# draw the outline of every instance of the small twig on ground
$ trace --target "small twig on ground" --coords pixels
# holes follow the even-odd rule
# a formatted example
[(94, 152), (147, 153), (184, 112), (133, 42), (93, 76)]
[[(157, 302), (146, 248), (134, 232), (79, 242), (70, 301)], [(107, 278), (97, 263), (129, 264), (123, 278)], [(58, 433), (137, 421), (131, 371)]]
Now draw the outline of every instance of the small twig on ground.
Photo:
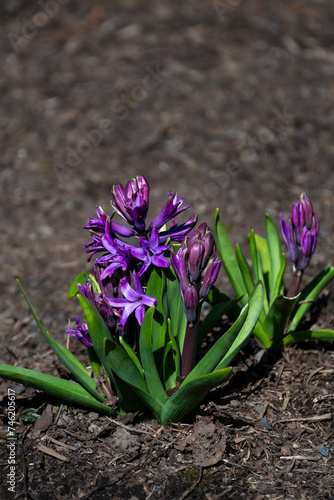
[(150, 432), (134, 428), (121, 423), (116, 420), (109, 418), (109, 422), (113, 423), (118, 426), (123, 428), (131, 432), (132, 432), (149, 435), (149, 436), (153, 437), (155, 435), (151, 433)]
[(24, 440), (28, 431), (30, 430), (31, 426), (29, 426), (20, 437), (19, 441), (21, 449), (22, 464), (23, 470), (24, 495), (26, 499), (37, 500), (39, 499), (33, 494), (29, 491), (28, 484), (28, 472), (25, 455), (24, 448)]
[(330, 420), (332, 417), (332, 415), (329, 411), (329, 413), (322, 415), (317, 415), (310, 417), (301, 417), (291, 418), (281, 419), (274, 422), (274, 424), (287, 422), (300, 421), (313, 421)]

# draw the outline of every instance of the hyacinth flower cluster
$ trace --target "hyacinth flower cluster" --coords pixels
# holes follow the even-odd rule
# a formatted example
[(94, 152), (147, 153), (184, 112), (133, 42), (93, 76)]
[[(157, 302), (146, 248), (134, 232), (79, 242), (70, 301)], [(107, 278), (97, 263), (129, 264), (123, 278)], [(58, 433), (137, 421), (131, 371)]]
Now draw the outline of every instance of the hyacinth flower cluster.
[(303, 193), (297, 202), (292, 205), (291, 214), (288, 214), (286, 221), (281, 212), (280, 215), (281, 231), (287, 247), (290, 259), (293, 265), (295, 275), (293, 283), (287, 295), (291, 297), (297, 294), (301, 284), (301, 279), (305, 270), (308, 266), (314, 253), (316, 247), (319, 230), (319, 222), (318, 217), (314, 213), (312, 204), (309, 198)]
[[(286, 219), (280, 214), (281, 231), (294, 269), (294, 278), (287, 292), (284, 281), (286, 261), (278, 231), (272, 218), (265, 215), (265, 237), (249, 232), (250, 259), (245, 257), (239, 245), (233, 250), (228, 234), (220, 220), (218, 208), (215, 213), (213, 231), (204, 222), (196, 228), (197, 217), (192, 215), (186, 223), (178, 224), (175, 218), (189, 208), (170, 191), (167, 202), (161, 211), (150, 223), (146, 222), (149, 206), (149, 186), (144, 176), (138, 176), (124, 186), (116, 184), (112, 190), (112, 213), (108, 216), (100, 206), (96, 208), (96, 217), (90, 218), (87, 227), (93, 237), (85, 246), (90, 259), (95, 256), (94, 274), (81, 273), (71, 282), (69, 297), (77, 296), (85, 316), (84, 323), (77, 316), (75, 327), (67, 330), (68, 334), (78, 339), (87, 349), (90, 365), (87, 369), (70, 350), (57, 341), (43, 328), (27, 296), (19, 284), (37, 324), (48, 345), (72, 374), (74, 380), (67, 380), (16, 366), (0, 365), (0, 376), (38, 389), (63, 400), (105, 413), (130, 411), (155, 416), (162, 425), (178, 421), (200, 404), (211, 389), (220, 386), (232, 372), (231, 362), (253, 334), (265, 349), (275, 352), (304, 340), (334, 341), (334, 331), (326, 329), (296, 330), (305, 315), (324, 288), (334, 277), (334, 268), (330, 263), (300, 291), (301, 280), (315, 250), (319, 233), (319, 222), (309, 198), (303, 193)], [(230, 326), (204, 354), (199, 356), (196, 348), (223, 317), (229, 317)], [(214, 286), (222, 263), (235, 293), (235, 298), (230, 297)], [(201, 306), (204, 300), (209, 304), (207, 315), (201, 318)], [(116, 399), (118, 404), (113, 411), (110, 406)], [(122, 224), (115, 219), (117, 215), (123, 219)]]
[[(123, 335), (132, 326), (128, 319), (134, 314), (139, 326), (142, 322), (146, 308), (157, 304), (156, 298), (146, 295), (144, 288), (147, 283), (146, 274), (152, 266), (159, 268), (167, 268), (171, 265), (165, 254), (171, 245), (167, 242), (180, 242), (196, 225), (197, 217), (192, 215), (186, 223), (178, 225), (175, 218), (191, 206), (182, 207), (184, 199), (178, 200), (177, 193), (169, 192), (167, 202), (159, 214), (146, 227), (146, 219), (149, 207), (149, 185), (144, 176), (139, 176), (128, 182), (125, 187), (119, 184), (112, 187), (112, 206), (115, 210), (109, 217), (99, 205), (96, 209), (97, 218), (89, 218), (89, 224), (84, 227), (91, 232), (92, 240), (86, 244), (86, 252), (90, 254), (89, 260), (95, 254), (104, 254), (95, 261), (95, 290), (91, 280), (78, 287), (81, 294), (90, 300), (100, 313), (110, 330), (114, 335), (117, 327), (117, 335)], [(66, 333), (79, 339), (88, 347), (91, 343), (86, 322), (82, 324), (77, 316), (76, 321), (76, 329), (68, 329)], [(128, 225), (121, 224), (113, 220), (117, 213)], [(130, 238), (135, 239), (139, 242), (137, 246), (125, 240)], [(170, 228), (165, 227), (170, 222)]]

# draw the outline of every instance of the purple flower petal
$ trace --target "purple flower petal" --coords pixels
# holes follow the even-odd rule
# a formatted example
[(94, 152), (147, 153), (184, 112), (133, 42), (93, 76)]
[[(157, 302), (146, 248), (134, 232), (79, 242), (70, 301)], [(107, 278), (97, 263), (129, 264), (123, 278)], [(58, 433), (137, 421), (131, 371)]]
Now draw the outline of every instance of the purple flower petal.
[(159, 215), (152, 220), (150, 226), (150, 230), (155, 226), (158, 230), (162, 227), (168, 222), (173, 219), (179, 214), (185, 210), (191, 207), (191, 205), (181, 208), (181, 206), (184, 202), (184, 199), (177, 200), (177, 193), (169, 192), (169, 198), (165, 206), (161, 211)]

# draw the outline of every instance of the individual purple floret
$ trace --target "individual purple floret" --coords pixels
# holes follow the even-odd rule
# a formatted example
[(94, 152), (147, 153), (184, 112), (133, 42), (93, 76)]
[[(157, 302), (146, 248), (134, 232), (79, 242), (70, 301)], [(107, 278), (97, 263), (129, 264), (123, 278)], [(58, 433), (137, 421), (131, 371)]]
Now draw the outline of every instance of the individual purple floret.
[[(220, 261), (216, 256), (215, 245), (213, 235), (211, 230), (206, 223), (202, 223), (198, 228), (185, 238), (176, 254), (171, 251), (171, 262), (180, 282), (180, 289), (184, 302), (184, 307), (189, 325), (195, 322), (196, 317), (196, 313), (199, 301), (203, 300), (208, 294), (217, 277), (221, 265)], [(197, 296), (196, 301), (194, 295), (195, 291)]]
[(292, 214), (288, 214), (286, 222), (281, 212), (280, 215), (281, 231), (288, 248), (289, 257), (293, 264), (293, 268), (295, 272), (302, 274), (309, 264), (316, 247), (318, 232), (319, 234), (319, 222), (318, 218), (314, 213), (312, 203), (304, 192), (298, 202), (293, 204), (292, 209)]
[(77, 315), (76, 320), (76, 329), (68, 329), (66, 330), (68, 334), (76, 338), (81, 342), (87, 347), (92, 347), (93, 345), (90, 339), (90, 337), (87, 324), (86, 322), (81, 323), (79, 318)]
[(127, 278), (122, 278), (120, 284), (120, 290), (124, 297), (125, 298), (111, 298), (107, 297), (106, 299), (112, 307), (122, 310), (121, 319), (117, 326), (124, 327), (130, 315), (134, 312), (139, 325), (141, 325), (145, 314), (145, 306), (149, 307), (157, 305), (157, 299), (146, 295), (142, 287), (139, 279), (135, 271), (133, 273), (133, 282), (134, 288), (132, 288)]
[(168, 194), (169, 198), (165, 206), (161, 211), (159, 215), (153, 219), (150, 225), (151, 230), (154, 226), (158, 229), (162, 228), (165, 224), (173, 219), (178, 215), (187, 209), (191, 207), (191, 205), (181, 208), (181, 206), (184, 202), (184, 199), (177, 200), (177, 193), (172, 194), (171, 190)]

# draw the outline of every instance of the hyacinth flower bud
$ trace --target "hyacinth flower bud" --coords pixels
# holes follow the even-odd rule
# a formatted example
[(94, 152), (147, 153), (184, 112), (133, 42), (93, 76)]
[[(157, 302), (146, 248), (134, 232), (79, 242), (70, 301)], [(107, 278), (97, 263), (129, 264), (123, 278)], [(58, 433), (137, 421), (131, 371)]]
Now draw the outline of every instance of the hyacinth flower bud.
[(188, 248), (189, 255), (188, 258), (188, 269), (190, 281), (192, 283), (197, 283), (200, 277), (203, 257), (205, 252), (205, 248), (203, 242), (198, 239), (192, 241)]
[(136, 178), (128, 182), (124, 188), (120, 185), (113, 186), (112, 193), (112, 205), (118, 214), (136, 229), (139, 235), (143, 234), (145, 230), (145, 220), (147, 215), (149, 204), (149, 186), (144, 176), (137, 176)]
[(213, 284), (214, 284), (217, 278), (220, 269), (221, 263), (219, 259), (214, 256), (209, 261), (207, 265), (202, 274), (202, 281), (199, 290), (199, 299), (202, 300), (207, 297)]
[(293, 224), (295, 228), (296, 236), (298, 244), (299, 244), (302, 232), (304, 227), (311, 230), (312, 225), (314, 216), (313, 207), (311, 202), (304, 192), (300, 197), (299, 201), (293, 204), (292, 209), (292, 218)]
[(182, 297), (184, 297), (184, 292), (189, 283), (188, 270), (187, 254), (187, 250), (181, 246), (175, 256), (174, 252), (171, 253), (171, 262), (177, 276), (180, 282), (180, 289)]
[(312, 256), (315, 250), (317, 241), (317, 235), (316, 228), (310, 231), (305, 226), (301, 235), (300, 245), (301, 251), (301, 256), (299, 261), (298, 266), (299, 271), (303, 272), (308, 266)]
[(197, 317), (197, 310), (199, 302), (198, 293), (195, 286), (189, 284), (186, 288), (184, 294), (184, 310), (187, 318), (187, 322), (191, 328), (196, 321)]
[(287, 246), (290, 259), (292, 261), (294, 268), (295, 268), (299, 259), (299, 251), (297, 246), (296, 235), (291, 215), (289, 213), (286, 222), (280, 212), (281, 231), (284, 239)]

